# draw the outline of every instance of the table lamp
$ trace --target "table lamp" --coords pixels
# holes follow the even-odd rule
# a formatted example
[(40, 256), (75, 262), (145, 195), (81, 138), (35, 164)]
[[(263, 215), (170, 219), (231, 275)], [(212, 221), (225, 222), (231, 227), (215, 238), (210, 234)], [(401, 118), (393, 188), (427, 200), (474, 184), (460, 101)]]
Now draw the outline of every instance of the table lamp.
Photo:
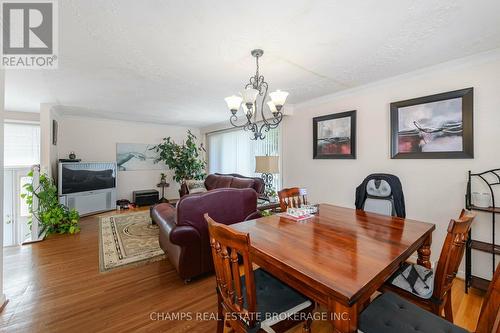
[(255, 156), (256, 162), (255, 173), (261, 173), (265, 184), (265, 190), (266, 196), (273, 188), (273, 184), (272, 186), (273, 178), (273, 174), (279, 174), (279, 156)]

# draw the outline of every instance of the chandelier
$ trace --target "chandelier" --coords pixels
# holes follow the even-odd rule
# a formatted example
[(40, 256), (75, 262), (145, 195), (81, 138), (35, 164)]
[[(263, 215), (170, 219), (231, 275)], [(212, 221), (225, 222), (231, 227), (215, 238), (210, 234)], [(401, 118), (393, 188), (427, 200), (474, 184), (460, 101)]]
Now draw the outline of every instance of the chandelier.
[[(267, 96), (268, 88), (268, 83), (264, 80), (264, 76), (259, 74), (259, 59), (263, 54), (263, 50), (259, 49), (251, 50), (251, 55), (256, 58), (256, 72), (254, 76), (250, 77), (249, 81), (239, 95), (235, 95), (224, 98), (231, 113), (230, 122), (233, 127), (242, 128), (246, 131), (251, 131), (253, 134), (252, 140), (265, 139), (265, 133), (272, 129), (277, 128), (283, 118), (282, 110), (288, 95), (288, 92), (278, 90), (274, 92), (269, 93), (270, 100), (266, 103), (272, 116), (268, 118), (265, 117), (264, 107)], [(237, 124), (238, 118), (237, 114), (241, 106), (244, 115), (246, 119), (245, 123)], [(260, 105), (260, 116), (261, 120), (258, 120), (259, 108)]]

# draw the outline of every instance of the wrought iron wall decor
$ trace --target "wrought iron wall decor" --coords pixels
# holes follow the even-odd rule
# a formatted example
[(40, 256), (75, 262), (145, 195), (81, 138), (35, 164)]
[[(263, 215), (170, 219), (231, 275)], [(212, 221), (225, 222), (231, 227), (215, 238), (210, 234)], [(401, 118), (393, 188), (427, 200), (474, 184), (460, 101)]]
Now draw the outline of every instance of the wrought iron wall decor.
[[(264, 110), (269, 86), (259, 71), (259, 59), (263, 54), (263, 50), (259, 49), (251, 50), (251, 55), (256, 58), (256, 74), (249, 79), (249, 83), (246, 84), (243, 91), (241, 91), (239, 96), (235, 95), (224, 98), (231, 113), (230, 120), (231, 125), (238, 128), (242, 128), (253, 133), (252, 140), (265, 139), (265, 133), (274, 128), (278, 127), (283, 117), (282, 110), (288, 96), (288, 92), (278, 90), (269, 94), (270, 99), (267, 103), (272, 116), (267, 120)], [(241, 107), (246, 120), (243, 124), (237, 124), (238, 118), (237, 113)], [(260, 120), (257, 119), (259, 112), (260, 107)], [(260, 95), (260, 101), (257, 100)]]
[(473, 158), (473, 88), (459, 90), (392, 103), (391, 104), (391, 157), (399, 159), (466, 158)]

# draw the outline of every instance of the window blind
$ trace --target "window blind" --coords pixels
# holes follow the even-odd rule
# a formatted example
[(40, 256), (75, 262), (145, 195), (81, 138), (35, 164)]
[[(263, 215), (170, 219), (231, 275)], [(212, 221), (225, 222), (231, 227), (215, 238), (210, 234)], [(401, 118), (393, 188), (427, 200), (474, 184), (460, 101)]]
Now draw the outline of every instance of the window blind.
[[(208, 151), (208, 165), (209, 173), (238, 173), (247, 176), (253, 176), (260, 177), (261, 175), (255, 173), (255, 156), (262, 156), (269, 155), (271, 156), (280, 155), (280, 127), (268, 131), (264, 140), (251, 140), (249, 132), (240, 129), (223, 131), (211, 133), (207, 135)], [(281, 188), (281, 175), (274, 175), (273, 184), (276, 191)]]
[(4, 163), (5, 167), (28, 166), (40, 163), (40, 126), (32, 124), (10, 123), (4, 123)]

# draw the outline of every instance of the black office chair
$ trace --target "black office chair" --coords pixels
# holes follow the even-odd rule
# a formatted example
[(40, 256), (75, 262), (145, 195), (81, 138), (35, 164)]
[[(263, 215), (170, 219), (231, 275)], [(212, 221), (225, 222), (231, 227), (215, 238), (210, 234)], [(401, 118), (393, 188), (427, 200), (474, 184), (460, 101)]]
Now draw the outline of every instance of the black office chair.
[(364, 180), (356, 189), (356, 208), (364, 210), (368, 212), (372, 212), (390, 216), (405, 217), (405, 212), (404, 197), (400, 180), (397, 176), (386, 174), (372, 174), (367, 177)]

